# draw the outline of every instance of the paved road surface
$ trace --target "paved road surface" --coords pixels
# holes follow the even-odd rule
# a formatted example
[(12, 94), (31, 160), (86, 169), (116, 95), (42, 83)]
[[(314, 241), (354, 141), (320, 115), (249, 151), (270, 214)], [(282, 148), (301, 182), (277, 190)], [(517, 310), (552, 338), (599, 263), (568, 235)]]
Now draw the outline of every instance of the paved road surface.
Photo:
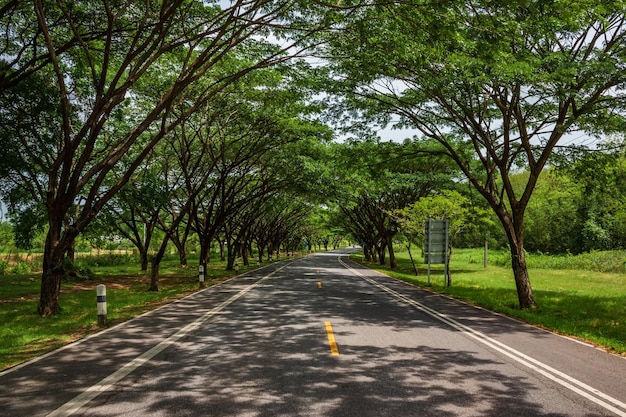
[(0, 375), (0, 416), (409, 416), (626, 416), (626, 360), (574, 341), (401, 283), (356, 265), (336, 252), (274, 264), (231, 280), (55, 352), (43, 358)]

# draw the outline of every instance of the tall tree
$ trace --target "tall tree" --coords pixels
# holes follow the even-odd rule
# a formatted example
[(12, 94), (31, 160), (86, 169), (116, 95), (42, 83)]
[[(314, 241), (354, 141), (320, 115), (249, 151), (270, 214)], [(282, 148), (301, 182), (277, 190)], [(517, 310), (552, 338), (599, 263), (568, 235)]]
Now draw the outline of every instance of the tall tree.
[[(469, 199), (456, 191), (448, 190), (443, 190), (442, 192), (421, 198), (420, 200), (402, 209), (396, 210), (392, 213), (399, 223), (402, 230), (407, 236), (410, 239), (418, 237), (423, 241), (424, 235), (424, 225), (427, 219), (445, 220), (449, 220), (449, 235), (446, 262), (446, 285), (450, 286), (452, 283), (451, 273), (449, 265), (453, 252), (455, 238), (459, 235), (470, 220), (472, 212), (469, 209)], [(412, 263), (417, 276), (417, 269), (410, 251), (410, 242), (407, 246)]]
[(168, 189), (167, 184), (157, 169), (167, 168), (167, 164), (156, 162), (159, 156), (155, 155), (151, 158), (151, 163), (143, 166), (133, 177), (99, 213), (95, 222), (101, 225), (100, 229), (117, 233), (129, 240), (139, 252), (142, 271), (147, 271), (149, 261), (148, 254), (153, 236), (162, 210), (169, 202), (172, 190)]
[(396, 267), (392, 241), (398, 231), (398, 223), (391, 214), (394, 210), (404, 208), (437, 189), (446, 186), (457, 172), (453, 164), (435, 157), (425, 158), (409, 157), (420, 149), (422, 145), (409, 141), (404, 143), (384, 142), (378, 139), (361, 142), (353, 141), (336, 146), (336, 174), (349, 189), (339, 198), (338, 202), (348, 222), (347, 227), (351, 234), (363, 244), (368, 260), (375, 250), (379, 263), (385, 264), (387, 252), (391, 269)]
[[(418, 129), (424, 137), (437, 141), (441, 152), (453, 159), (470, 182), (490, 204), (503, 226), (508, 238), (520, 308), (534, 308), (535, 302), (524, 255), (524, 215), (538, 178), (556, 147), (577, 130), (599, 132), (623, 127), (626, 73), (622, 70), (625, 64), (625, 6), (623, 2), (582, 0), (571, 2), (528, 0), (513, 3), (507, 2), (453, 0), (439, 3), (388, 1), (347, 13), (338, 30), (329, 40), (332, 46), (323, 51), (324, 55), (333, 57), (335, 78), (341, 77), (337, 88), (347, 93), (346, 103), (352, 108), (360, 108), (386, 123), (393, 114), (400, 117), (400, 125)], [(528, 181), (519, 193), (512, 187), (511, 174), (521, 169), (529, 171)]]

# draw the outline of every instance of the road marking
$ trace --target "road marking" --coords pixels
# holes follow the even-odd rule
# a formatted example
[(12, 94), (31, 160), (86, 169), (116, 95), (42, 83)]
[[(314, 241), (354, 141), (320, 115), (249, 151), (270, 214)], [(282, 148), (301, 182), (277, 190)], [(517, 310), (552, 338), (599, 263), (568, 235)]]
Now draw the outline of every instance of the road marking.
[(390, 294), (394, 297), (408, 304), (438, 320), (447, 324), (468, 336), (544, 376), (621, 417), (626, 417), (626, 404), (574, 378), (500, 342), (453, 319), (380, 283), (364, 275), (347, 264), (339, 257), (339, 261), (343, 266), (371, 284)]
[(339, 355), (339, 353), (337, 345), (335, 339), (332, 327), (330, 322), (325, 322), (325, 324), (331, 355), (335, 356)]
[(113, 373), (96, 384), (88, 388), (83, 392), (51, 413), (46, 417), (55, 417), (70, 416), (105, 391), (156, 356), (160, 352), (173, 345), (179, 340), (198, 328), (202, 324), (232, 303), (246, 294), (259, 285), (290, 264), (291, 262), (282, 266), (239, 292), (204, 314), (193, 322), (184, 327), (177, 332), (142, 354)]
[(322, 289), (320, 288), (322, 288), (322, 284), (319, 280), (317, 283), (318, 288)]

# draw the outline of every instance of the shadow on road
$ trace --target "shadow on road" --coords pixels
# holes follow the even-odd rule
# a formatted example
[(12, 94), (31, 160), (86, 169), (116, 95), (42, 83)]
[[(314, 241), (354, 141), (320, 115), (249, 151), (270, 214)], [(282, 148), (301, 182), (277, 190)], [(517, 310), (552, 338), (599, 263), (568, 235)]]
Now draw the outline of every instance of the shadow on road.
[[(574, 409), (559, 414), (543, 408), (538, 399), (542, 396), (523, 372), (509, 372), (502, 362), (480, 351), (470, 342), (460, 351), (437, 341), (446, 333), (454, 338), (463, 337), (451, 328), (397, 302), (389, 302), (388, 297), (342, 268), (323, 268), (324, 258), (311, 257), (278, 274), (201, 325), (200, 329), (181, 339), (92, 401), (75, 415), (110, 416), (376, 416), (593, 416)], [(55, 363), (43, 361), (31, 369), (29, 374), (12, 374), (0, 380), (0, 384), (13, 383), (25, 402), (18, 404), (20, 397), (2, 398), (0, 415), (43, 415), (76, 395), (146, 350), (146, 339), (160, 340), (196, 318), (198, 314), (251, 284), (252, 278), (243, 278), (161, 310), (157, 318), (137, 320), (107, 334), (105, 346), (87, 342), (79, 349), (70, 350)], [(324, 325), (325, 320), (332, 321), (340, 351), (340, 356), (330, 356)], [(0, 390), (0, 398), (10, 394), (6, 386)], [(38, 398), (41, 403), (27, 402), (30, 397)], [(102, 365), (96, 368), (90, 365), (94, 360)]]

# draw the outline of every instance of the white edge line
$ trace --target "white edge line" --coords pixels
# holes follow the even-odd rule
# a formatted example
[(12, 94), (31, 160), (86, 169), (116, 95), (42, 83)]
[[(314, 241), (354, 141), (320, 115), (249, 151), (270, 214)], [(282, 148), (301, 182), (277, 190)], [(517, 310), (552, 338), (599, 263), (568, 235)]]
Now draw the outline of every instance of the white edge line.
[(274, 264), (268, 264), (263, 266), (232, 277), (210, 286), (196, 291), (184, 297), (162, 305), (152, 310), (147, 311), (139, 315), (123, 321), (115, 325), (88, 335), (83, 338), (78, 339), (65, 345), (46, 353), (11, 367), (0, 372), (0, 378), (24, 367), (35, 363), (50, 356), (67, 349), (78, 345), (89, 340), (94, 337), (101, 335), (114, 330), (121, 326), (127, 325), (147, 315), (152, 314), (162, 309), (183, 301), (209, 290), (227, 283), (235, 279), (245, 277), (251, 273), (268, 267)]
[[(204, 322), (244, 295), (270, 278), (275, 274), (290, 264), (291, 262), (282, 266), (250, 285), (201, 316), (201, 317), (190, 323), (177, 332), (134, 359), (96, 384), (90, 387), (63, 405), (46, 416), (53, 417), (70, 416), (103, 392), (107, 391), (113, 385), (146, 363), (158, 354), (181, 339), (197, 328)], [(214, 288), (214, 286), (208, 288)]]
[(506, 345), (445, 315), (387, 287), (364, 275), (359, 271), (351, 267), (339, 258), (339, 262), (346, 268), (366, 281), (408, 304), (424, 312), (432, 317), (449, 325), (478, 341), (550, 379), (621, 417), (626, 417), (626, 404), (576, 379)]

